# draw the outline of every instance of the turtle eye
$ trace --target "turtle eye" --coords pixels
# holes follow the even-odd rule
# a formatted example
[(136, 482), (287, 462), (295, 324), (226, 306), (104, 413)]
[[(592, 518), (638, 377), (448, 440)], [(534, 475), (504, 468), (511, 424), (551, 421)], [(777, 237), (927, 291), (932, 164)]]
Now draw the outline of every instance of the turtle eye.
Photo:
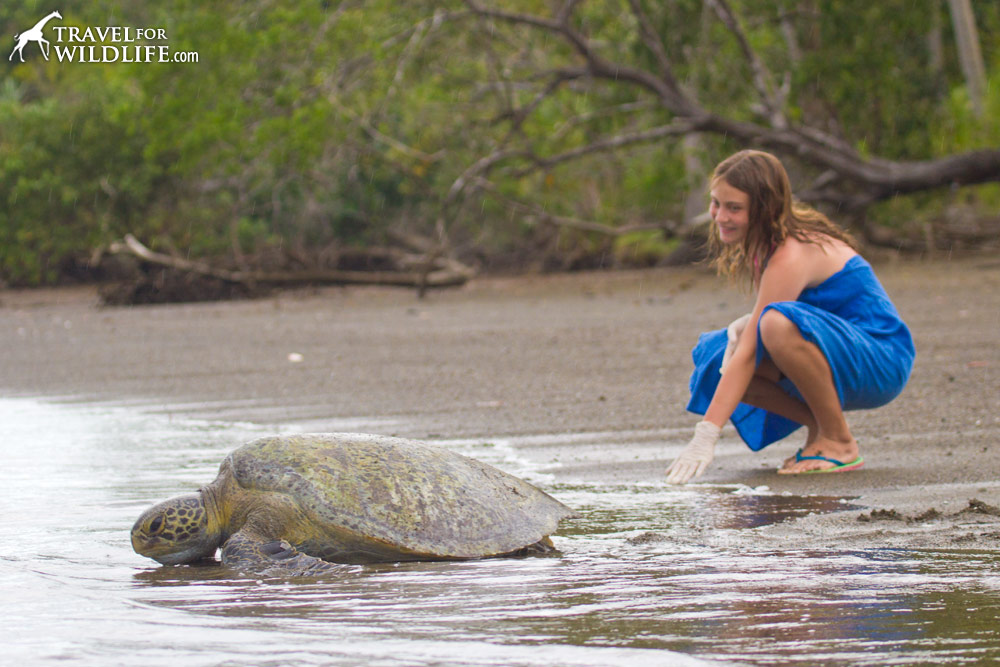
[(149, 533), (152, 534), (158, 533), (161, 529), (163, 525), (163, 520), (162, 516), (158, 516), (149, 524)]

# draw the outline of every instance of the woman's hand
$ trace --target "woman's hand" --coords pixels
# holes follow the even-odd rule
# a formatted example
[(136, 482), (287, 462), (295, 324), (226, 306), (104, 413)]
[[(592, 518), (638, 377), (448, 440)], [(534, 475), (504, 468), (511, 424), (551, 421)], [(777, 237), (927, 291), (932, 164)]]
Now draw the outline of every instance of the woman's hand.
[(695, 477), (701, 476), (714, 457), (714, 450), (722, 429), (713, 423), (707, 421), (703, 421), (696, 424), (694, 436), (689, 443), (677, 458), (666, 470), (668, 483), (675, 484), (683, 484)]

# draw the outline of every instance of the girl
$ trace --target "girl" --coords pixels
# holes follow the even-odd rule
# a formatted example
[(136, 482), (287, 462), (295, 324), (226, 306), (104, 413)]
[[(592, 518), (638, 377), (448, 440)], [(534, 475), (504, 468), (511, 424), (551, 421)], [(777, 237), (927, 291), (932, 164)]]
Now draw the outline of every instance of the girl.
[(793, 201), (788, 175), (779, 160), (766, 152), (745, 150), (719, 163), (711, 179), (711, 214), (710, 252), (717, 270), (734, 281), (748, 282), (757, 293), (753, 311), (723, 330), (702, 334), (694, 350), (689, 411), (704, 415), (691, 441), (667, 470), (667, 482), (682, 483), (702, 474), (712, 459), (722, 425), (731, 418), (742, 439), (755, 451), (783, 438), (802, 426), (807, 428), (806, 444), (777, 471), (786, 474), (848, 471), (862, 467), (864, 461), (843, 414), (845, 410), (881, 407), (899, 394), (908, 379), (915, 354), (911, 335), (867, 262), (858, 255), (854, 239), (819, 212)]

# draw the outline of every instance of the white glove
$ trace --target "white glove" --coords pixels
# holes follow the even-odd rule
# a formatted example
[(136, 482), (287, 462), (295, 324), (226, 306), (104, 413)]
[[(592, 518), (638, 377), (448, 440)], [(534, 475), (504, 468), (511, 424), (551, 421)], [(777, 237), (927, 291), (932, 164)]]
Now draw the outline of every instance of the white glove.
[(727, 328), (727, 335), (728, 341), (720, 368), (720, 374), (723, 373), (735, 350), (740, 336), (745, 329), (749, 322), (751, 314), (747, 314), (732, 322)]
[(692, 478), (701, 476), (714, 457), (714, 450), (722, 429), (711, 422), (701, 421), (696, 425), (694, 436), (689, 443), (677, 458), (666, 470), (668, 484), (684, 484)]

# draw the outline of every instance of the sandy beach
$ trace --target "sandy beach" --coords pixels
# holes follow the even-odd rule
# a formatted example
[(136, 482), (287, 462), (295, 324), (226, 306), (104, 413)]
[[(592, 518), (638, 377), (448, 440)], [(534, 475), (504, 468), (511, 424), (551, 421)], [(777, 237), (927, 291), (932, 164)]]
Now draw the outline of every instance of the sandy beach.
[[(426, 439), (506, 439), (557, 479), (629, 484), (663, 483), (662, 471), (686, 442), (698, 417), (685, 412), (691, 348), (699, 332), (722, 327), (748, 309), (749, 300), (703, 268), (479, 279), (460, 289), (434, 292), (421, 301), (410, 290), (351, 287), (286, 291), (255, 301), (103, 309), (93, 288), (0, 291), (0, 334), (6, 345), (0, 361), (0, 396), (116, 405), (200, 419), (306, 425), (312, 430), (361, 430)], [(1000, 537), (1000, 347), (1000, 261), (983, 257), (955, 260), (874, 262), (877, 272), (914, 334), (917, 362), (909, 386), (897, 400), (883, 409), (849, 415), (868, 465), (862, 470), (842, 475), (778, 476), (773, 470), (802, 443), (799, 433), (754, 455), (726, 428), (715, 462), (699, 484), (746, 486), (762, 493), (850, 497), (852, 509), (746, 530), (748, 541), (811, 547), (919, 547), (996, 549)]]

